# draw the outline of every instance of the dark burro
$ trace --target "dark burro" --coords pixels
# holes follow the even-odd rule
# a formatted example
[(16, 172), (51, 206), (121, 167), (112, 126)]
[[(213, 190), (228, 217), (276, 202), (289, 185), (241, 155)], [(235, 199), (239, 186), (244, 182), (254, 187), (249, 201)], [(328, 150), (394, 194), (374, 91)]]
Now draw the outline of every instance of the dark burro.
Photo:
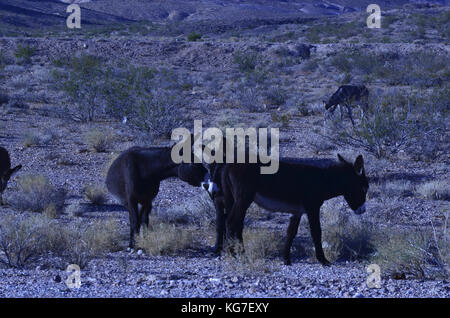
[(10, 157), (8, 151), (4, 148), (0, 146), (0, 205), (3, 205), (3, 202), (2, 195), (7, 186), (7, 184), (10, 179), (12, 175), (22, 168), (22, 165), (18, 165), (15, 167), (11, 169), (11, 162)]
[(203, 186), (209, 190), (217, 205), (223, 204), (225, 209), (218, 209), (217, 230), (217, 240), (216, 247), (219, 252), (222, 247), (222, 239), (225, 232), (227, 238), (243, 241), (242, 233), (245, 215), (250, 204), (254, 202), (268, 211), (287, 212), (292, 214), (283, 251), (284, 264), (291, 265), (290, 254), (291, 244), (297, 232), (302, 214), (307, 214), (317, 259), (324, 265), (329, 265), (322, 248), (320, 220), (320, 209), (324, 201), (342, 195), (357, 215), (365, 212), (366, 195), (369, 187), (368, 180), (365, 174), (363, 158), (360, 154), (352, 164), (338, 155), (339, 162), (329, 159), (299, 159), (281, 158), (278, 172), (274, 174), (260, 174), (260, 164), (214, 164), (208, 165), (210, 180)]
[(149, 222), (149, 217), (152, 207), (152, 202), (158, 193), (160, 184), (162, 180), (172, 177), (176, 177), (188, 183), (193, 186), (199, 186), (204, 179), (207, 171), (202, 164), (187, 163), (177, 164), (172, 161), (171, 154), (171, 147), (153, 147), (149, 148), (133, 147), (121, 153), (112, 164), (108, 171), (106, 179), (106, 186), (110, 193), (129, 211), (130, 227), (130, 240), (129, 247), (134, 248), (134, 237), (140, 230), (142, 225), (148, 226)]

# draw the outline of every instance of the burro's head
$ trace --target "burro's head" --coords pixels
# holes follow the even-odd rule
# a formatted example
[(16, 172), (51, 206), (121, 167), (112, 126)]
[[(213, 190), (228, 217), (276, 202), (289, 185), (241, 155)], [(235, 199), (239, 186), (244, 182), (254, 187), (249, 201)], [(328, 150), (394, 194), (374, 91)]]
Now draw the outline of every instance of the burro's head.
[(201, 185), (208, 193), (212, 200), (217, 195), (221, 193), (221, 191), (218, 185), (220, 182), (220, 174), (219, 170), (222, 165), (214, 164), (216, 163), (210, 164), (208, 164), (204, 163), (204, 165), (207, 170), (207, 172), (203, 181)]
[(366, 209), (365, 207), (366, 197), (369, 187), (368, 179), (365, 174), (364, 163), (362, 155), (359, 155), (356, 159), (354, 163), (348, 162), (338, 154), (338, 158), (340, 162), (344, 165), (346, 173), (345, 177), (344, 192), (344, 197), (347, 202), (352, 210), (358, 215), (364, 213)]

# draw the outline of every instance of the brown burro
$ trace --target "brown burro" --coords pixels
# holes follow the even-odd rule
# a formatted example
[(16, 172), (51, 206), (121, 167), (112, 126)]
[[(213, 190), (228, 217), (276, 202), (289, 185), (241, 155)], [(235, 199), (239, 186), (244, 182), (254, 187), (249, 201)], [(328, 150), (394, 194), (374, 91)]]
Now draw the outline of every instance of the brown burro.
[(134, 249), (135, 241), (134, 236), (140, 232), (142, 226), (148, 226), (149, 222), (149, 215), (151, 211), (153, 199), (157, 196), (161, 181), (171, 177), (176, 177), (188, 183), (193, 186), (199, 187), (207, 172), (201, 163), (174, 163), (171, 157), (171, 147), (132, 147), (119, 155), (112, 164), (107, 174), (106, 181), (106, 185), (109, 192), (129, 211), (130, 227), (130, 236), (129, 247)]

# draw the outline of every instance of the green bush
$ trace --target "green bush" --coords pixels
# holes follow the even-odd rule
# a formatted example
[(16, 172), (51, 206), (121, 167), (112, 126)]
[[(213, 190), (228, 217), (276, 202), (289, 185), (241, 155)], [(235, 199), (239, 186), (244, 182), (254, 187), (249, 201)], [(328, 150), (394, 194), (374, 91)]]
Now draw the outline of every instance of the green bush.
[(14, 54), (17, 59), (18, 64), (30, 64), (31, 62), (31, 57), (35, 55), (36, 49), (32, 47), (27, 45), (23, 45), (19, 44), (17, 47), (15, 54)]
[(242, 72), (250, 72), (254, 71), (261, 61), (261, 59), (258, 53), (248, 50), (246, 51), (238, 51), (233, 54), (233, 58), (235, 63), (238, 67), (238, 69)]
[(202, 37), (202, 35), (198, 33), (193, 32), (191, 33), (187, 36), (188, 41), (192, 41), (193, 42), (200, 40)]

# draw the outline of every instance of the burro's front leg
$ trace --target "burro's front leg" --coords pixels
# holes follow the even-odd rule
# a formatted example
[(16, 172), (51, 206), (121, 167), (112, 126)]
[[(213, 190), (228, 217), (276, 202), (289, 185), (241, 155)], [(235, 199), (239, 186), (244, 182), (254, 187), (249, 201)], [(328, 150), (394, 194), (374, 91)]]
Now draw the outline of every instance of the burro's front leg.
[(226, 230), (225, 223), (225, 219), (226, 217), (224, 209), (224, 204), (219, 199), (215, 199), (214, 202), (215, 207), (216, 211), (216, 242), (214, 247), (213, 248), (213, 253), (218, 254), (222, 251), (224, 238)]
[(315, 249), (316, 257), (321, 264), (325, 266), (330, 265), (330, 263), (325, 257), (322, 246), (321, 233), (320, 218), (319, 220), (320, 214), (320, 207), (315, 209), (314, 209), (307, 212), (309, 223), (311, 234), (313, 241)]
[[(227, 212), (226, 221), (226, 234), (228, 242), (236, 242), (242, 245), (242, 252), (243, 250), (243, 229), (245, 216), (246, 212), (252, 201), (251, 199), (244, 199), (235, 202), (230, 212)], [(232, 246), (229, 251), (234, 255), (235, 252)]]
[(297, 233), (301, 217), (301, 214), (295, 214), (291, 216), (289, 225), (287, 231), (287, 235), (285, 243), (283, 250), (283, 256), (284, 264), (287, 265), (291, 265), (290, 252), (292, 243)]

